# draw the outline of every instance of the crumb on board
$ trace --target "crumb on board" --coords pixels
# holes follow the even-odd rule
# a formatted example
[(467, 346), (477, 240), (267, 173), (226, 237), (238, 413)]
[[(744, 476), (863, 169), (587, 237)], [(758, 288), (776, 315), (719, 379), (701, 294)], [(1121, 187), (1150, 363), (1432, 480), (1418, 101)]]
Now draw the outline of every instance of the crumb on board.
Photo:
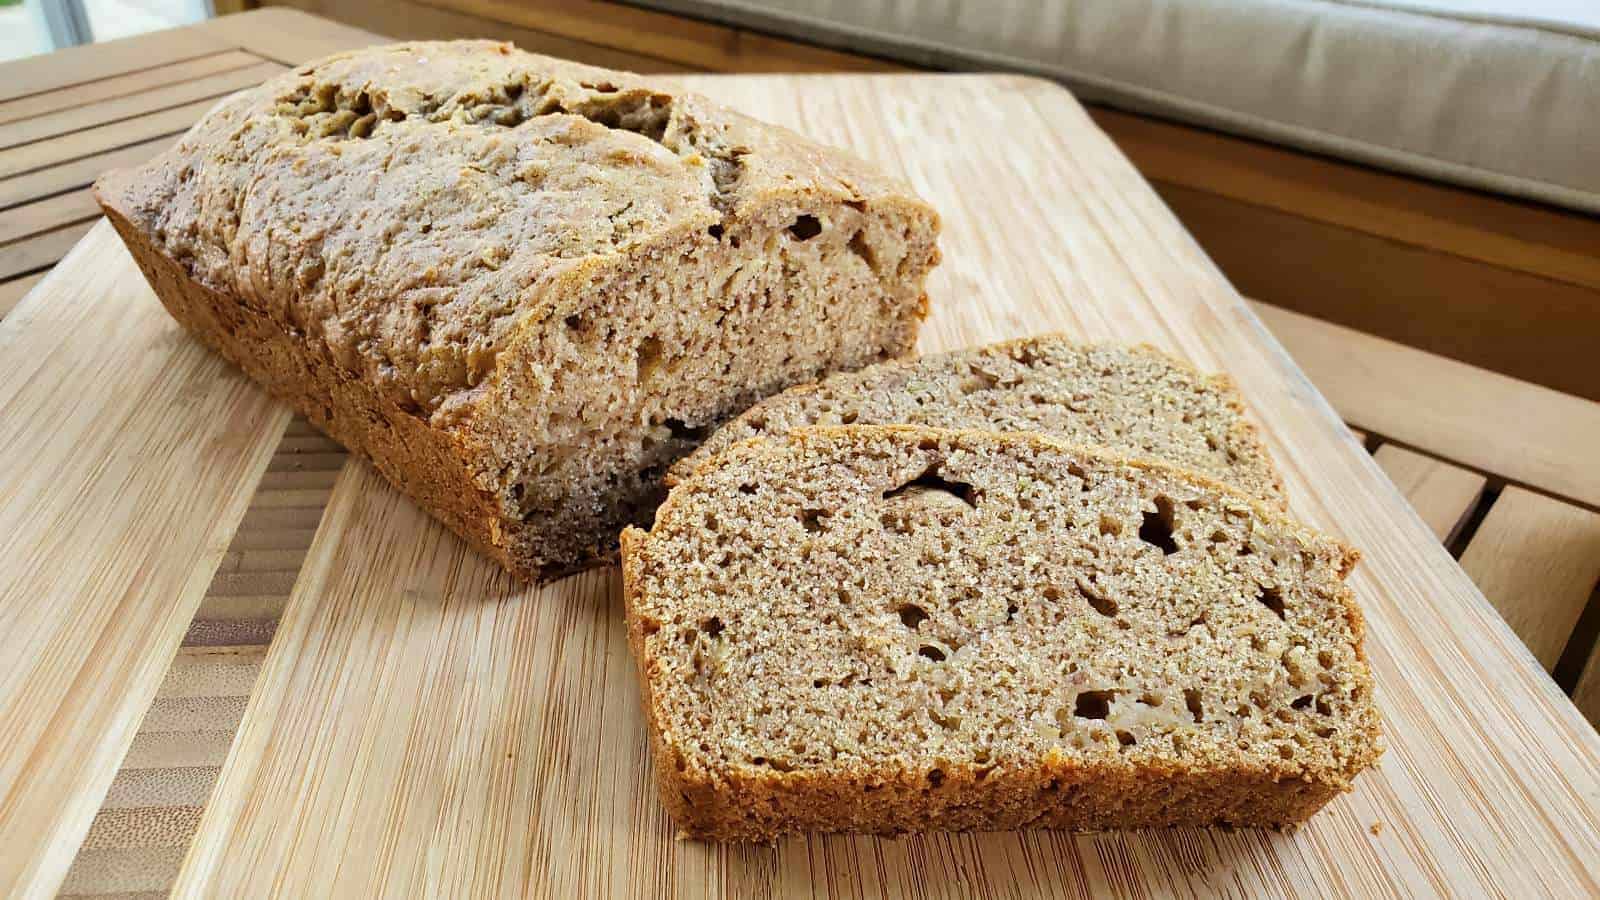
[(1380, 835), (1384, 826), (1383, 822), (1379, 821), (1374, 821), (1369, 827), (1369, 832), (1374, 836)]

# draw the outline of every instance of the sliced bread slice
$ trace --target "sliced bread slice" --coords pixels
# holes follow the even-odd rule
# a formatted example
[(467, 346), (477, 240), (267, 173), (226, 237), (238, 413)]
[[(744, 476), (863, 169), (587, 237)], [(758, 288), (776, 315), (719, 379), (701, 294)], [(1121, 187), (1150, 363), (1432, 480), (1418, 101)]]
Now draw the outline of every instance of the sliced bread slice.
[(943, 428), (1048, 432), (1073, 443), (1098, 445), (1129, 456), (1167, 461), (1227, 482), (1275, 506), (1285, 506), (1281, 479), (1254, 427), (1245, 417), (1243, 402), (1227, 376), (1207, 376), (1150, 346), (1080, 345), (1061, 335), (1047, 335), (875, 365), (859, 371), (837, 374), (816, 384), (796, 387), (758, 403), (723, 427), (669, 472), (668, 485), (687, 476), (700, 463), (737, 442), (814, 425), (859, 424), (917, 424)]
[(1106, 828), (1178, 825), (1281, 826), (1302, 821), (1340, 792), (1382, 752), (1360, 614), (1344, 581), (1357, 552), (1220, 483), (1161, 464), (1133, 461), (1034, 435), (884, 426), (812, 428), (733, 446), (673, 489), (649, 533), (632, 527), (622, 535), (627, 624), (639, 669), (663, 802), (687, 836), (765, 840), (796, 831), (900, 832), (933, 829)]

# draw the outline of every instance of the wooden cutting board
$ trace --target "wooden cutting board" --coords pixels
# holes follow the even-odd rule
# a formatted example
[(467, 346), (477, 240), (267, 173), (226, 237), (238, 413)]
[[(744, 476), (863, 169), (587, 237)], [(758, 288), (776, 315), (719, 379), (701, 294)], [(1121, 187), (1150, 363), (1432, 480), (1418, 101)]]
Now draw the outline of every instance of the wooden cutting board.
[[(1183, 830), (1125, 834), (1004, 833), (878, 838), (799, 837), (772, 847), (679, 843), (655, 800), (614, 570), (593, 571), (538, 590), (520, 589), (355, 461), (345, 466), (179, 880), (179, 895), (714, 896), (1064, 896), (1248, 893), (1367, 896), (1410, 894), (1596, 895), (1600, 890), (1600, 740), (1347, 432), (1338, 418), (1127, 162), (1062, 89), (1041, 80), (1000, 76), (692, 77), (692, 87), (902, 171), (945, 215), (944, 263), (933, 278), (925, 352), (1058, 329), (1085, 338), (1149, 342), (1237, 379), (1285, 472), (1296, 514), (1366, 551), (1352, 582), (1364, 610), (1390, 750), (1380, 767), (1296, 834)], [(0, 326), (0, 849), (0, 894), (51, 892), (63, 873), (289, 416), (169, 321), (104, 222)]]

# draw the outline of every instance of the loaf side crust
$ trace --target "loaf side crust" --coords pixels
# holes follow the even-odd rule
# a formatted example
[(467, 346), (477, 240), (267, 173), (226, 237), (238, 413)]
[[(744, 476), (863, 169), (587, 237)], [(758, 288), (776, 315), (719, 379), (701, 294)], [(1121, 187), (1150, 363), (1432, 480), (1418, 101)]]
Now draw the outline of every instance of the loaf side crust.
[(664, 468), (740, 408), (792, 384), (909, 353), (928, 307), (923, 278), (937, 259), (938, 216), (902, 182), (849, 155), (653, 80), (530, 54), (493, 42), (425, 42), (355, 51), (307, 64), (221, 101), (171, 150), (144, 166), (108, 173), (96, 181), (95, 195), (172, 315), (350, 450), (371, 458), (385, 477), (514, 574), (535, 581), (615, 560), (620, 525), (649, 519)]

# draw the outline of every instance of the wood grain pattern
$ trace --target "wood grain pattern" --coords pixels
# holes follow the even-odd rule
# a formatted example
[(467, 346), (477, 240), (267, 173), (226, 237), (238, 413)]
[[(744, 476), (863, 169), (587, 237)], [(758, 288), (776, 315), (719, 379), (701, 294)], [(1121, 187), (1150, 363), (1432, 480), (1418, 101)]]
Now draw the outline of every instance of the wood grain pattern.
[(216, 97), (255, 85), (284, 69), (276, 62), (258, 60), (251, 64), (82, 105), (72, 106), (11, 123), (0, 129), (0, 148), (20, 145), (112, 123), (202, 99)]
[(1450, 545), (1482, 496), (1487, 480), (1482, 476), (1389, 443), (1378, 449), (1375, 456), (1377, 462), (1437, 538), (1446, 546)]
[(1460, 564), (1547, 670), (1557, 663), (1578, 619), (1600, 580), (1600, 515), (1513, 487), (1506, 489), (1491, 508), (1462, 555)]
[[(1149, 340), (1208, 369), (1227, 369), (1239, 382), (1285, 471), (1296, 514), (1351, 541), (1368, 554), (1352, 581), (1372, 628), (1369, 646), (1392, 748), (1383, 765), (1296, 835), (1180, 831), (1084, 836), (1042, 833), (876, 838), (810, 837), (762, 848), (675, 843), (654, 799), (613, 571), (592, 572), (537, 591), (519, 589), (356, 463), (344, 469), (177, 887), (179, 896), (327, 893), (384, 894), (985, 896), (1293, 893), (1360, 897), (1405, 894), (1594, 894), (1600, 887), (1592, 862), (1600, 852), (1600, 742), (1321, 398), (1128, 164), (1063, 91), (1038, 80), (1006, 77), (782, 78), (693, 79), (706, 92), (899, 169), (944, 212), (947, 231), (922, 348), (932, 350), (1058, 328), (1093, 339)], [(971, 134), (1006, 134), (980, 155), (969, 152)]]
[(0, 422), (48, 423), (48, 427), (0, 428), (0, 659), (0, 785), (0, 896), (47, 895), (59, 884), (135, 732), (289, 414), (181, 331), (152, 296), (109, 225), (101, 224), (0, 326)]
[(175, 63), (140, 69), (72, 86), (0, 102), (0, 125), (103, 101), (246, 66), (259, 62), (260, 58), (242, 51), (230, 50)]
[(1412, 446), (1422, 447), (1451, 460), (1593, 506), (1600, 506), (1600, 478), (1595, 477), (1594, 448), (1600, 446), (1600, 403), (1564, 394), (1266, 304), (1254, 304), (1255, 311), (1339, 412), (1354, 424)]

